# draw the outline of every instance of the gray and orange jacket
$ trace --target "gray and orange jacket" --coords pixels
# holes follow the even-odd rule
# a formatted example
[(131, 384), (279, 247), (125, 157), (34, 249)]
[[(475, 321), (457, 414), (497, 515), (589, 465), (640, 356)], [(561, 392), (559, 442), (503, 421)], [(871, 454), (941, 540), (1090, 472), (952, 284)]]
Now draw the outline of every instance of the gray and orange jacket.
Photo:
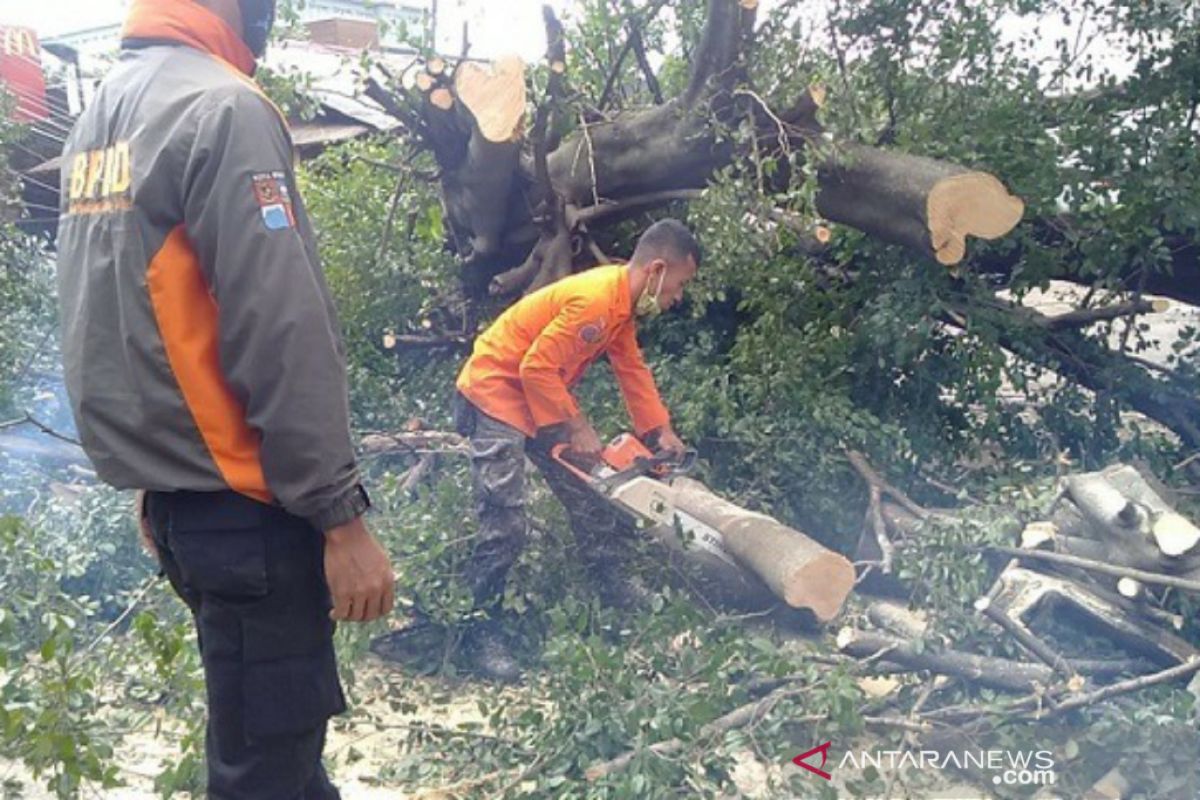
[(225, 22), (192, 0), (134, 0), (123, 34), (123, 54), (73, 128), (64, 149), (58, 267), (66, 383), (81, 440), (101, 479), (119, 488), (235, 492), (280, 505), (324, 531), (360, 514), (364, 502), (350, 436), (345, 360), (335, 309), (319, 265), (313, 231), (295, 186), (291, 140), (283, 117), (250, 79), (254, 57)]

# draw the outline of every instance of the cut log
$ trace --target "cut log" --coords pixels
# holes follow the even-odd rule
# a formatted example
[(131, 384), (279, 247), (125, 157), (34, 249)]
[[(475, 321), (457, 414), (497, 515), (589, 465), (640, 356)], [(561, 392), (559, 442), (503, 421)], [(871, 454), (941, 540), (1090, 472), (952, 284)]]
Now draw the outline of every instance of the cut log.
[(454, 98), (452, 93), (447, 89), (443, 87), (439, 87), (430, 92), (429, 97), (429, 102), (436, 108), (447, 111), (453, 107), (454, 103)]
[(421, 93), (428, 93), (434, 88), (435, 82), (434, 77), (426, 72), (422, 71), (417, 73), (414, 81), (414, 85)]
[(1152, 524), (1151, 533), (1159, 549), (1167, 556), (1176, 557), (1193, 551), (1200, 542), (1200, 529), (1176, 512), (1167, 512), (1156, 519)]
[(1184, 555), (1193, 554), (1200, 542), (1200, 528), (1176, 512), (1142, 476), (1133, 466), (1115, 465), (1103, 471), (1070, 476), (1063, 480), (1063, 491), (1107, 539), (1142, 563), (1157, 560), (1159, 569), (1179, 574), (1199, 564), (1192, 564), (1196, 559), (1181, 559)]
[(490, 142), (507, 142), (519, 140), (526, 108), (525, 63), (517, 56), (506, 56), (493, 63), (488, 70), (473, 62), (467, 62), (459, 66), (454, 79), (455, 93), (460, 101), (470, 110), (482, 136)]
[(1045, 543), (1053, 541), (1056, 537), (1058, 531), (1057, 527), (1053, 522), (1045, 521), (1037, 521), (1029, 524), (1022, 530), (1020, 545), (1023, 549), (1036, 549)]
[(676, 513), (683, 512), (720, 532), (726, 549), (745, 567), (763, 579), (773, 592), (791, 607), (811, 610), (818, 620), (826, 623), (838, 614), (855, 581), (855, 570), (847, 558), (822, 546), (800, 532), (768, 516), (742, 508), (715, 495), (699, 482), (680, 477), (672, 483)]
[(925, 670), (961, 678), (973, 683), (1004, 691), (1021, 692), (1039, 691), (1049, 686), (1055, 679), (1054, 672), (1048, 666), (949, 650), (938, 652), (918, 647), (906, 639), (845, 627), (838, 633), (836, 640), (839, 650), (858, 659), (877, 658), (917, 670)]
[(446, 71), (446, 63), (443, 58), (434, 56), (436, 57), (431, 58), (426, 65), (426, 69), (428, 73), (434, 76), (440, 76)]
[(957, 264), (965, 257), (967, 235), (992, 240), (1009, 232), (1022, 219), (1024, 202), (1009, 193), (998, 179), (986, 172), (977, 171), (923, 157), (901, 154), (865, 146), (838, 144), (819, 166), (820, 190), (817, 197), (817, 210), (829, 219), (849, 224), (879, 238), (926, 252), (943, 265)]

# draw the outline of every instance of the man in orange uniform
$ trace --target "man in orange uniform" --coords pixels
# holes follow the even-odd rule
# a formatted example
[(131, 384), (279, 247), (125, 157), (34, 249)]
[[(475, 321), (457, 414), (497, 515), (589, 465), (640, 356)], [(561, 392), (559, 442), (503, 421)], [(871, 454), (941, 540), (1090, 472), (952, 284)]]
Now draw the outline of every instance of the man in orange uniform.
[(488, 616), (469, 630), (465, 644), (479, 674), (499, 680), (513, 680), (520, 674), (497, 618), (506, 576), (527, 538), (524, 505), (524, 458), (530, 457), (567, 511), (589, 574), (595, 580), (603, 603), (629, 608), (640, 600), (638, 587), (620, 572), (623, 555), (635, 533), (631, 520), (593, 495), (586, 486), (549, 456), (550, 447), (565, 441), (572, 453), (584, 459), (597, 459), (604, 446), (568, 390), (598, 356), (607, 354), (625, 400), (635, 433), (655, 449), (681, 452), (685, 448), (675, 432), (636, 341), (636, 316), (654, 316), (681, 300), (684, 287), (695, 275), (701, 258), (696, 239), (682, 223), (669, 219), (657, 222), (642, 234), (629, 264), (598, 267), (564, 279), (527, 296), (509, 308), (475, 341), (474, 351), (458, 377), (457, 427), (471, 442), (473, 487), (479, 523), (478, 539), (466, 572), (476, 606)]

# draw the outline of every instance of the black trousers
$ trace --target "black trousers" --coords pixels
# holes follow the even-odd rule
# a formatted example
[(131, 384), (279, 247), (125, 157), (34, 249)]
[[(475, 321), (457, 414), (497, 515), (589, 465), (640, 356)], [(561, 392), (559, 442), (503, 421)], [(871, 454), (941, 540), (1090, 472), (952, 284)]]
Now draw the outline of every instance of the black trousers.
[(164, 569), (174, 589), (191, 609), (196, 625), (206, 680), (208, 715), (206, 738), (208, 797), (212, 800), (332, 800), (340, 797), (321, 764), (328, 717), (346, 710), (332, 643), (334, 626), (328, 615), (331, 604), (323, 569), (323, 535), (301, 519), (233, 492), (147, 494), (146, 508)]

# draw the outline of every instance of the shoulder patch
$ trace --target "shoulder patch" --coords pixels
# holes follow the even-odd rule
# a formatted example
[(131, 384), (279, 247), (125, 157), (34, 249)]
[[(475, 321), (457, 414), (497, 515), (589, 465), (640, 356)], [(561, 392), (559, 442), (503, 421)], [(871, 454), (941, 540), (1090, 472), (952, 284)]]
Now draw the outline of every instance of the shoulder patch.
[(600, 341), (603, 335), (606, 321), (602, 318), (594, 322), (588, 323), (582, 326), (579, 331), (579, 338), (584, 342), (588, 344), (594, 344)]
[(252, 175), (252, 186), (255, 199), (259, 207), (264, 226), (269, 230), (279, 230), (294, 227), (295, 221), (289, 192), (287, 187), (286, 176), (283, 172), (265, 172)]

